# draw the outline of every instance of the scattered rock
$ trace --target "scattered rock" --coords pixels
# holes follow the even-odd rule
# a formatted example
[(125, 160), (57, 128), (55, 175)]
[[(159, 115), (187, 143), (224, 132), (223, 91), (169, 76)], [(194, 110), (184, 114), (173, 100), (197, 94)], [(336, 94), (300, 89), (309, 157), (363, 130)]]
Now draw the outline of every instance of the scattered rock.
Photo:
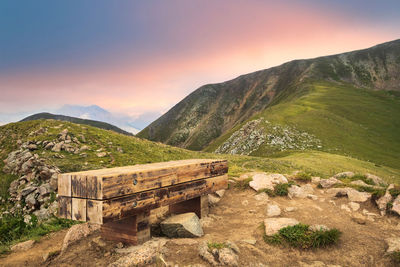
[(11, 249), (11, 251), (15, 252), (18, 251), (25, 251), (33, 247), (33, 244), (36, 242), (33, 240), (27, 240), (29, 241), (22, 242), (12, 246)]
[(208, 194), (208, 202), (210, 206), (215, 206), (220, 200), (220, 198), (219, 197), (214, 195), (215, 194)]
[(371, 193), (364, 192), (360, 192), (352, 188), (347, 188), (347, 194), (349, 201), (354, 202), (364, 202), (368, 201), (371, 197), (372, 196)]
[(268, 218), (264, 220), (265, 230), (266, 235), (273, 235), (279, 232), (279, 230), (285, 227), (295, 225), (299, 223), (296, 219), (290, 218)]
[(387, 184), (384, 180), (377, 176), (372, 174), (366, 173), (365, 175), (367, 179), (371, 179), (376, 185), (382, 185), (386, 186)]
[(336, 178), (350, 178), (354, 176), (355, 174), (353, 172), (347, 171), (349, 172), (342, 172), (337, 174), (332, 177)]
[(209, 250), (208, 245), (206, 242), (202, 242), (199, 246), (198, 248), (199, 256), (206, 261), (211, 265), (214, 266), (218, 266), (219, 264), (219, 263), (212, 253)]
[(350, 207), (345, 204), (342, 204), (340, 208), (343, 210), (348, 211), (346, 212), (351, 212), (350, 208), (348, 208)]
[(221, 190), (219, 190), (215, 192), (216, 195), (221, 198), (224, 196), (225, 192), (225, 190), (223, 189)]
[(400, 238), (398, 237), (392, 237), (390, 238), (386, 238), (385, 241), (387, 246), (386, 253), (400, 252)]
[(287, 207), (283, 210), (286, 212), (292, 212), (297, 210), (297, 208), (295, 207)]
[(200, 237), (204, 235), (203, 230), (199, 219), (195, 213), (191, 212), (182, 214), (174, 215), (165, 220), (161, 223), (161, 227), (162, 231), (166, 236), (171, 237), (186, 237), (190, 238), (195, 237)]
[(360, 204), (359, 204), (355, 202), (349, 202), (348, 205), (352, 210), (352, 211), (356, 211), (360, 209)]
[(323, 187), (321, 188), (329, 188), (337, 184), (341, 184), (342, 182), (339, 180), (333, 177), (332, 177), (328, 179), (321, 179), (319, 184)]
[(392, 211), (398, 214), (399, 216), (400, 214), (400, 194), (399, 197), (398, 195), (394, 201), (393, 200), (391, 211)]
[(87, 236), (100, 228), (100, 225), (95, 224), (83, 223), (85, 224), (80, 224), (74, 225), (69, 229), (64, 238), (62, 247), (61, 252), (62, 253), (66, 250), (69, 245)]
[(280, 215), (281, 214), (281, 210), (278, 205), (269, 204), (267, 207), (266, 211), (267, 217), (275, 217)]
[(368, 187), (374, 187), (370, 185), (365, 183), (365, 182), (361, 180), (358, 180), (350, 182), (350, 184), (361, 186)]
[(311, 179), (311, 183), (315, 184), (319, 184), (319, 183), (321, 180), (321, 178), (319, 177), (312, 177)]
[(389, 190), (393, 188), (394, 188), (394, 184), (390, 184), (392, 185), (389, 185), (384, 195), (380, 198), (376, 200), (376, 205), (377, 203), (378, 208), (380, 211), (381, 215), (385, 215), (388, 203), (392, 201), (393, 200), (393, 196), (391, 195)]
[(247, 206), (249, 204), (248, 200), (243, 200), (242, 203), (243, 206)]
[(318, 200), (318, 196), (312, 194), (308, 194), (307, 197), (308, 198), (314, 200)]
[(147, 266), (152, 264), (156, 262), (157, 258), (161, 256), (163, 252), (163, 248), (167, 241), (168, 240), (162, 239), (154, 239), (155, 238), (141, 245), (136, 246), (132, 246), (122, 250), (118, 250), (117, 253), (126, 253), (127, 255), (120, 258), (115, 262), (108, 265), (108, 267), (115, 267), (138, 266)]
[(64, 146), (64, 141), (63, 141), (61, 142), (60, 142), (54, 145), (52, 149), (50, 149), (54, 152), (60, 152), (62, 148), (63, 144)]
[(243, 242), (251, 245), (255, 245), (256, 244), (256, 240), (254, 239), (242, 239), (244, 240), (240, 240)]
[(312, 225), (308, 228), (312, 231), (327, 231), (331, 229), (325, 225), (315, 224), (313, 225)]
[(366, 224), (366, 217), (360, 214), (356, 213), (352, 215), (352, 220), (359, 224), (363, 225)]
[(237, 254), (232, 250), (234, 249), (227, 248), (223, 248), (218, 251), (218, 259), (221, 265), (222, 264), (224, 266), (238, 266), (238, 262), (239, 258)]
[(96, 154), (98, 158), (99, 157), (102, 158), (100, 157), (104, 157), (108, 154), (105, 152), (100, 152)]
[(257, 191), (261, 190), (262, 189), (268, 189), (273, 190), (276, 184), (287, 183), (289, 183), (287, 179), (284, 175), (280, 174), (273, 174), (257, 173), (253, 175), (252, 179), (253, 179), (249, 184), (250, 187)]
[(254, 199), (260, 202), (262, 202), (261, 204), (267, 203), (269, 199), (268, 195), (264, 192), (257, 194), (254, 196)]

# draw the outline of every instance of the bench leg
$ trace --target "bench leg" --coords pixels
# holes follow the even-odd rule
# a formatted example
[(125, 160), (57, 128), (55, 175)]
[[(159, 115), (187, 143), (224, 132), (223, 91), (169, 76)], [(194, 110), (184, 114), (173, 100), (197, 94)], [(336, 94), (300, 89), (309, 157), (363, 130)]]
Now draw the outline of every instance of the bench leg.
[(169, 213), (174, 214), (180, 214), (190, 212), (194, 212), (200, 218), (207, 216), (209, 212), (208, 199), (208, 195), (204, 195), (199, 197), (198, 197), (181, 202), (175, 204), (169, 205)]
[(106, 223), (101, 226), (101, 235), (103, 239), (110, 240), (127, 244), (136, 245), (144, 243), (150, 239), (150, 231), (149, 216), (151, 212), (147, 211), (140, 214), (115, 221)]

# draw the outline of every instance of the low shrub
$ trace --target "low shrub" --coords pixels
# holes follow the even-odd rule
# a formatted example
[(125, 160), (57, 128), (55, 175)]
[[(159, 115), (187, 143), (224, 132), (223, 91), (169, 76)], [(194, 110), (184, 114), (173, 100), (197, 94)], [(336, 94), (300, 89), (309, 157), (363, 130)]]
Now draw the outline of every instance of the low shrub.
[(279, 244), (287, 245), (303, 249), (316, 248), (321, 248), (329, 246), (337, 243), (342, 233), (337, 229), (324, 230), (322, 229), (314, 231), (309, 229), (309, 225), (303, 224), (298, 224), (293, 226), (289, 226), (281, 229), (277, 234), (270, 236), (264, 235), (264, 241), (267, 243), (276, 245)]
[(259, 193), (263, 192), (267, 193), (270, 197), (281, 196), (287, 196), (288, 194), (288, 188), (291, 186), (296, 184), (295, 182), (291, 181), (287, 182), (289, 183), (284, 183), (275, 185), (274, 190), (268, 189), (262, 189), (258, 191)]

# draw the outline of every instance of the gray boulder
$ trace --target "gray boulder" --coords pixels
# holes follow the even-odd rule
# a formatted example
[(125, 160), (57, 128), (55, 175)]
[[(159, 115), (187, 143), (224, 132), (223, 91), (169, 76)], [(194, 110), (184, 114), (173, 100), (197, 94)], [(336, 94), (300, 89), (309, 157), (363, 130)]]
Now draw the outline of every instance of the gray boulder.
[(348, 177), (350, 178), (354, 176), (355, 174), (353, 172), (347, 171), (349, 172), (344, 172), (338, 173), (332, 177), (336, 178), (344, 178)]
[(190, 238), (203, 236), (203, 230), (200, 221), (198, 217), (195, 213), (191, 212), (182, 214), (174, 215), (165, 220), (161, 224), (161, 229), (164, 234), (170, 238), (175, 237), (186, 237)]

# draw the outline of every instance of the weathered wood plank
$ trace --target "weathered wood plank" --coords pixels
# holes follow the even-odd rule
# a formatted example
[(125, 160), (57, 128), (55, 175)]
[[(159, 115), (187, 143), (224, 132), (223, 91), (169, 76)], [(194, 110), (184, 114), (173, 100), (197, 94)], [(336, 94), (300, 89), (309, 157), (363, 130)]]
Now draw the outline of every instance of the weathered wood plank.
[(59, 174), (58, 177), (58, 195), (61, 196), (66, 196), (71, 197), (71, 175), (67, 174)]
[(72, 198), (72, 220), (82, 221), (86, 221), (87, 219), (87, 199), (76, 198)]
[(107, 200), (103, 200), (103, 223), (119, 219), (143, 212), (145, 210), (153, 209), (162, 206), (170, 205), (176, 203), (194, 198), (220, 190), (227, 188), (227, 175), (224, 175), (216, 177), (198, 180), (194, 181), (148, 191), (135, 194), (119, 198)]
[(62, 196), (58, 196), (58, 202), (59, 206), (58, 215), (60, 218), (68, 219), (72, 219), (72, 198), (70, 197)]
[(87, 177), (85, 176), (75, 175), (71, 175), (71, 196), (74, 197), (87, 198)]
[(102, 211), (103, 205), (103, 201), (99, 200), (92, 200), (88, 199), (87, 202), (86, 206), (87, 208), (87, 221), (93, 223), (102, 224), (103, 222), (103, 215)]
[[(108, 199), (136, 193), (139, 192), (191, 181), (201, 179), (223, 175), (228, 172), (228, 164), (226, 160), (195, 159), (197, 160), (186, 160), (148, 164), (98, 170), (65, 174), (60, 177), (73, 177), (72, 196), (93, 199)], [(83, 182), (85, 177), (87, 182)]]

